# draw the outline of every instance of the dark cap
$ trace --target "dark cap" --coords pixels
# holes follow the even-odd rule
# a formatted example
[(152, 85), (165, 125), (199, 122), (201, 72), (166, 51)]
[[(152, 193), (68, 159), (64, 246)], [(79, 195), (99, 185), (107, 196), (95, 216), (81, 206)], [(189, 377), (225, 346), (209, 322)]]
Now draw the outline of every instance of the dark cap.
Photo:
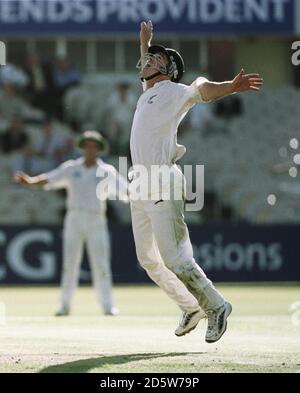
[(169, 68), (172, 82), (178, 83), (181, 79), (182, 78), (184, 73), (185, 73), (185, 66), (184, 61), (182, 57), (179, 52), (173, 49), (169, 48), (165, 48), (164, 46), (160, 45), (153, 45), (149, 47), (148, 52), (152, 54), (161, 53), (165, 54), (169, 61)]

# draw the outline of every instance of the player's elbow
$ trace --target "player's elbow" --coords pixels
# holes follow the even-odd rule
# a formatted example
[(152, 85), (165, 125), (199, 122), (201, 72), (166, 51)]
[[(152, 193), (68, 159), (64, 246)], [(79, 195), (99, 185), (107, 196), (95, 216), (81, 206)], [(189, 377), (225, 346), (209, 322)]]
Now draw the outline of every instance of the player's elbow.
[(202, 99), (204, 102), (208, 102), (215, 98), (213, 97), (212, 96), (210, 90), (210, 83), (207, 79), (203, 78), (198, 78), (201, 79), (197, 81), (197, 86), (200, 96), (201, 94)]

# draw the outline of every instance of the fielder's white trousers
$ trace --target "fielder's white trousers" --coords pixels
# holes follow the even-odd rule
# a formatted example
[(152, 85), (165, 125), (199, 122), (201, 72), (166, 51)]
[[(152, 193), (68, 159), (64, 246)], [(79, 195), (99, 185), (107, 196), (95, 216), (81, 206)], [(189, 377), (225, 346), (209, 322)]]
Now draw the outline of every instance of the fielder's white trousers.
[(132, 223), (138, 260), (149, 276), (158, 286), (162, 288), (171, 299), (174, 300), (183, 311), (192, 312), (199, 309), (199, 305), (205, 311), (218, 308), (223, 305), (224, 301), (223, 297), (215, 288), (202, 270), (196, 263), (193, 257), (193, 251), (187, 227), (184, 220), (184, 200), (167, 200), (160, 202), (152, 200), (139, 200), (137, 201), (131, 201)]
[(92, 276), (93, 283), (96, 291), (97, 299), (103, 308), (104, 312), (109, 310), (113, 307), (112, 290), (112, 278), (110, 262), (110, 244), (106, 218), (97, 212), (85, 210), (74, 210), (67, 211), (65, 219), (63, 235), (63, 264), (62, 285), (61, 302), (63, 307), (70, 307), (73, 295), (79, 280), (80, 266), (82, 261), (84, 246), (86, 244)]

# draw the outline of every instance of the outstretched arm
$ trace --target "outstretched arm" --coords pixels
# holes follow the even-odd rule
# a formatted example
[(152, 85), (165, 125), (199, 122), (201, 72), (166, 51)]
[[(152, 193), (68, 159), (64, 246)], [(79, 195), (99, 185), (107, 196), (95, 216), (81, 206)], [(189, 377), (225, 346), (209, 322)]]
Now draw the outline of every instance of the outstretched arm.
[(27, 186), (38, 186), (42, 187), (47, 184), (48, 184), (48, 182), (45, 176), (46, 175), (41, 175), (33, 177), (30, 176), (23, 172), (17, 172), (14, 176), (14, 180), (18, 183)]
[(259, 91), (263, 84), (263, 80), (258, 73), (246, 74), (245, 73), (243, 68), (238, 75), (231, 81), (223, 82), (211, 82), (204, 78), (199, 78), (196, 82), (198, 86), (198, 89), (204, 101), (209, 101), (219, 99), (226, 96), (237, 93), (241, 92), (250, 91)]

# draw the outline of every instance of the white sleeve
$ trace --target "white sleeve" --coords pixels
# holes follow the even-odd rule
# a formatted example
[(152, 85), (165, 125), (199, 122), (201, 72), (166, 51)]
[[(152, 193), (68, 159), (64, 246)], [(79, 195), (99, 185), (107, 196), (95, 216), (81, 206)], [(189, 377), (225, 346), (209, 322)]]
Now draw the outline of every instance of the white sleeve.
[(48, 183), (45, 187), (47, 190), (63, 188), (67, 188), (69, 183), (69, 181), (68, 183), (69, 177), (70, 169), (72, 165), (72, 161), (67, 161), (69, 162), (64, 163), (57, 168), (45, 174), (45, 177)]
[(208, 79), (202, 77), (195, 80), (191, 85), (177, 84), (176, 100), (175, 107), (176, 115), (180, 116), (189, 111), (195, 104), (207, 102), (204, 101), (198, 88), (199, 83)]

